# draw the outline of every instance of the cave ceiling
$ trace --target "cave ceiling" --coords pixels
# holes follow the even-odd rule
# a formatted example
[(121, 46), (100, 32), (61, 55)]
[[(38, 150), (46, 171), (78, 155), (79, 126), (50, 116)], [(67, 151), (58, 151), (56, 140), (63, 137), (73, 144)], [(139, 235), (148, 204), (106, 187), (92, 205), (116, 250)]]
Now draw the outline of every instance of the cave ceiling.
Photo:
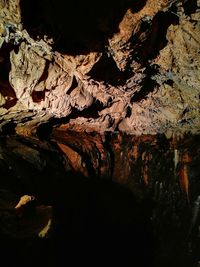
[[(106, 263), (109, 254), (113, 266), (113, 260), (119, 263), (117, 255), (122, 255), (123, 262), (130, 258), (136, 263), (135, 256), (139, 257), (140, 267), (145, 258), (145, 266), (150, 266), (155, 253), (156, 266), (199, 266), (200, 230), (200, 164), (200, 4), (200, 0), (103, 0), (99, 1), (85, 0), (0, 0), (0, 204), (0, 220), (1, 254), (9, 266), (27, 266), (27, 262), (35, 266), (42, 262), (44, 266), (54, 266), (53, 257), (63, 249), (64, 260), (72, 254), (72, 259), (86, 259), (92, 255)], [(64, 237), (64, 246), (60, 240), (60, 232)], [(82, 238), (77, 242), (74, 233)], [(154, 239), (157, 245), (154, 250)]]
[(94, 2), (90, 0), (69, 2), (62, 0), (52, 1), (42, 0), (0, 0), (0, 132), (13, 131), (24, 136), (32, 133), (42, 125), (58, 126), (78, 130), (103, 132), (108, 131), (118, 131), (136, 135), (164, 133), (169, 136), (174, 133), (181, 134), (187, 132), (198, 133), (200, 128), (200, 37), (200, 1), (188, 0), (179, 1), (169, 0), (117, 0), (113, 2), (103, 0), (98, 2)]

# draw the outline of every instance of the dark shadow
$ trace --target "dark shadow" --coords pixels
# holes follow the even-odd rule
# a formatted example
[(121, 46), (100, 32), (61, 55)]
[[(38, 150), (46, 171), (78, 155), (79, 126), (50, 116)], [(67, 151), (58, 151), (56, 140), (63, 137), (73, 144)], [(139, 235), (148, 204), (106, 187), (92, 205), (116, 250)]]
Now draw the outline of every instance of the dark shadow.
[(155, 68), (158, 66), (154, 65), (152, 66), (146, 67), (145, 71), (146, 77), (143, 81), (142, 87), (140, 91), (135, 93), (131, 99), (131, 103), (135, 102), (139, 102), (147, 97), (147, 95), (151, 92), (153, 92), (158, 84), (157, 84), (156, 80), (153, 80), (152, 77), (159, 71)]
[(108, 54), (103, 54), (100, 60), (96, 63), (92, 69), (88, 74), (92, 79), (99, 81), (104, 81), (104, 82), (114, 86), (124, 85), (126, 81), (127, 77), (127, 73), (125, 72), (120, 71), (116, 64), (116, 63), (113, 58), (113, 57), (106, 55)]
[(198, 7), (197, 4), (197, 0), (186, 0), (181, 2), (183, 2), (183, 5), (184, 11), (186, 15), (191, 15), (189, 14), (195, 13)]
[[(49, 236), (42, 240), (35, 236), (28, 238), (17, 239), (10, 234), (3, 231), (1, 227), (3, 216), (0, 217), (0, 236), (1, 240), (0, 249), (2, 262), (6, 261), (8, 266), (19, 267), (48, 266), (46, 267), (69, 266), (113, 266), (119, 264), (122, 266), (153, 267), (154, 251), (154, 238), (150, 218), (153, 210), (136, 199), (132, 191), (124, 186), (115, 183), (110, 180), (99, 179), (95, 176), (85, 177), (76, 172), (67, 171), (63, 164), (62, 157), (54, 148), (45, 142), (35, 141), (31, 142), (27, 139), (18, 137), (15, 139), (9, 138), (1, 140), (0, 144), (2, 151), (3, 158), (0, 159), (0, 167), (2, 175), (0, 181), (0, 189), (5, 189), (19, 197), (25, 194), (34, 195), (38, 202), (44, 205), (53, 205), (52, 226)], [(35, 161), (33, 154), (33, 163), (26, 159), (26, 148), (37, 150), (40, 156), (38, 161)], [(31, 213), (26, 216), (32, 216)]]
[(32, 97), (33, 102), (36, 103), (40, 103), (40, 102), (45, 100), (45, 90), (41, 91), (33, 91), (31, 95)]
[(174, 82), (173, 80), (169, 79), (165, 81), (165, 85), (166, 84), (170, 86), (173, 86)]
[[(141, 209), (142, 206), (136, 201), (132, 192), (128, 189), (109, 181), (104, 181), (88, 179), (77, 174), (70, 172), (59, 180), (59, 186), (54, 187), (54, 199), (50, 199), (51, 205), (53, 205), (53, 227), (49, 237), (45, 240), (40, 240), (36, 238), (31, 241), (3, 237), (4, 245), (0, 247), (4, 258), (7, 254), (7, 260), (8, 266), (22, 267), (38, 266), (39, 263), (47, 267), (66, 266), (84, 266), (113, 266), (119, 264), (122, 266), (153, 267), (154, 243), (150, 221), (145, 210)], [(11, 252), (12, 257), (8, 257)]]
[(15, 129), (16, 125), (17, 124), (12, 121), (11, 121), (9, 122), (8, 122), (4, 125), (2, 126), (1, 133), (2, 136), (6, 136), (15, 135), (16, 133)]
[[(134, 56), (133, 54), (133, 58), (134, 58), (145, 66), (148, 62), (148, 60), (151, 60), (155, 58), (159, 55), (160, 50), (162, 50), (167, 44), (166, 34), (169, 26), (172, 24), (174, 25), (178, 24), (179, 18), (175, 14), (168, 12), (158, 12), (154, 17), (151, 23), (148, 22), (150, 21), (143, 21), (140, 28), (140, 31), (136, 32), (138, 33), (132, 37), (131, 42), (134, 47), (132, 48), (135, 52)], [(142, 43), (140, 40), (140, 35), (144, 33), (145, 31), (147, 38)]]
[(52, 132), (52, 131), (54, 124), (57, 124), (59, 119), (50, 119), (48, 122), (40, 124), (37, 128), (36, 130), (36, 134), (37, 136), (41, 141), (48, 140)]
[[(97, 119), (99, 116), (99, 112), (100, 112), (105, 108), (104, 106), (100, 101), (96, 100), (90, 107), (81, 111), (76, 109), (73, 109), (73, 110), (69, 116), (61, 118), (50, 118), (48, 122), (41, 124), (37, 127), (36, 133), (37, 137), (41, 140), (48, 140), (52, 132), (53, 127), (59, 126), (59, 125), (63, 124), (67, 124), (71, 119), (75, 119), (79, 117)], [(40, 92), (34, 92), (38, 94)], [(74, 85), (76, 84), (74, 81)], [(36, 97), (35, 94), (34, 97)], [(39, 100), (41, 100), (40, 97)]]
[(99, 117), (99, 112), (100, 112), (106, 107), (98, 100), (96, 100), (91, 106), (86, 109), (85, 109), (81, 111), (77, 110), (78, 109), (73, 110), (71, 114), (70, 113), (70, 117), (69, 115), (67, 119), (69, 121), (71, 119), (75, 119), (79, 117), (87, 118), (91, 118), (96, 119)]
[(74, 75), (72, 82), (72, 85), (71, 86), (67, 92), (67, 94), (69, 94), (70, 95), (72, 91), (78, 87), (78, 83), (76, 78), (75, 77)]
[(90, 51), (100, 51), (107, 42), (108, 37), (111, 37), (114, 33), (118, 31), (118, 26), (128, 8), (130, 8), (135, 12), (142, 8), (145, 4), (146, 0), (135, 1), (127, 0), (106, 1), (108, 0), (97, 1), (87, 0), (83, 1), (79, 0), (74, 1), (54, 0), (22, 0), (21, 5), (23, 25), (34, 38), (41, 38), (45, 35), (53, 38), (55, 42), (54, 47), (57, 50), (64, 53), (73, 54), (87, 53)]
[[(65, 170), (62, 161), (62, 157), (43, 143), (40, 148), (35, 144), (21, 138), (13, 140), (8, 139), (10, 146), (6, 147), (6, 140), (0, 143), (4, 156), (4, 160), (0, 159), (0, 166), (2, 174), (0, 181), (0, 189), (4, 189), (15, 194), (19, 197), (25, 194), (34, 195), (39, 203), (53, 206), (52, 227), (48, 237), (42, 240), (35, 237), (18, 239), (4, 232), (1, 227), (2, 217), (0, 219), (0, 234), (1, 242), (0, 246), (2, 263), (5, 259), (8, 266), (19, 267), (45, 266), (49, 267), (64, 266), (86, 266), (111, 266), (119, 264), (123, 266), (152, 267), (154, 255), (154, 239), (150, 219), (153, 210), (137, 200), (131, 190), (115, 183), (110, 180), (99, 179), (93, 176), (86, 178), (78, 173)], [(43, 167), (39, 169), (24, 158), (23, 146), (33, 149), (39, 149), (40, 157), (38, 164), (42, 164)], [(20, 148), (20, 144), (23, 145), (19, 151), (15, 148)], [(31, 213), (26, 216), (32, 216)], [(16, 152), (21, 151), (22, 154)]]
[(130, 8), (131, 8), (131, 10), (133, 13), (138, 12), (144, 7), (147, 1), (148, 0), (142, 0), (140, 1), (135, 1), (133, 2), (132, 0), (132, 4)]
[(14, 48), (15, 47), (11, 44), (3, 44), (3, 45), (0, 50), (0, 92), (6, 100), (4, 105), (2, 106), (7, 109), (8, 109), (14, 106), (17, 102), (17, 98), (14, 90), (10, 84), (9, 81), (9, 73), (11, 69), (10, 58), (10, 53)]
[[(75, 267), (79, 263), (80, 257), (83, 264), (89, 266), (102, 266), (106, 263), (112, 266), (118, 264), (122, 266), (134, 266), (135, 263), (137, 267), (147, 266), (152, 266), (153, 252), (154, 247), (150, 223), (146, 217), (146, 211), (141, 212), (141, 207), (136, 201), (131, 191), (110, 181), (90, 181), (85, 180), (82, 184), (79, 179), (79, 189), (76, 185), (76, 198), (74, 195), (71, 200), (66, 199), (61, 201), (62, 205), (55, 205), (55, 217), (58, 221), (55, 225), (55, 231), (52, 235), (56, 261), (62, 262), (67, 257), (67, 263), (73, 263)], [(70, 202), (73, 203), (73, 207), (65, 211)], [(145, 253), (145, 258), (141, 256)]]
[(46, 80), (48, 77), (48, 73), (50, 62), (49, 61), (45, 61), (45, 67), (43, 72), (37, 83), (38, 84), (43, 81), (47, 81)]
[[(150, 65), (149, 63), (158, 56), (160, 51), (167, 45), (167, 41), (166, 36), (168, 28), (171, 24), (176, 25), (180, 19), (175, 14), (168, 12), (158, 12), (153, 19), (152, 22), (147, 21), (143, 21), (140, 28), (136, 35), (131, 38), (131, 42), (133, 46), (134, 53), (133, 57), (136, 61), (141, 63), (142, 66), (146, 67), (145, 71), (146, 77), (142, 82), (142, 89), (132, 96), (131, 102), (138, 102), (147, 97), (149, 93), (155, 90), (157, 83), (152, 77), (159, 72), (156, 64)], [(140, 40), (141, 36), (145, 31), (147, 38), (142, 43)], [(175, 8), (173, 5), (171, 9)]]
[[(42, 91), (33, 91), (31, 97), (32, 95), (32, 98), (33, 102), (37, 103), (41, 103), (40, 102), (45, 100), (45, 94), (48, 90), (46, 89)], [(37, 85), (41, 82), (46, 80), (48, 77), (48, 71), (50, 62), (48, 61), (46, 61), (45, 67), (43, 72), (37, 83)]]
[[(53, 128), (58, 126), (62, 124), (68, 124), (71, 119), (75, 119), (79, 117), (95, 119), (99, 118), (99, 112), (101, 112), (105, 107), (100, 101), (96, 100), (91, 106), (86, 109), (82, 110), (82, 111), (75, 108), (74, 108), (69, 116), (61, 118), (50, 118), (49, 121), (41, 124), (37, 127), (36, 132), (37, 137), (41, 140), (48, 140), (51, 136)], [(73, 84), (74, 84), (71, 91), (76, 87), (77, 83), (75, 79), (74, 78)], [(35, 92), (34, 94), (34, 98), (35, 97), (38, 97), (38, 95), (36, 96), (35, 93), (41, 93), (39, 92)], [(43, 99), (39, 98), (39, 100), (37, 100), (39, 102)], [(40, 96), (43, 97), (42, 93)], [(36, 101), (37, 98), (35, 99), (35, 103)], [(33, 97), (33, 93), (32, 96)]]
[[(143, 138), (138, 142), (136, 137), (125, 135), (120, 143), (125, 155), (130, 155), (129, 150), (134, 144), (138, 144), (138, 153), (137, 160), (133, 162), (132, 156), (127, 159), (132, 164), (128, 186), (135, 190), (136, 195), (126, 187), (112, 182), (109, 176), (107, 180), (99, 179), (95, 176), (85, 177), (76, 172), (72, 172), (64, 166), (60, 153), (48, 142), (41, 142), (35, 139), (26, 139), (18, 137), (1, 138), (0, 143), (1, 154), (0, 163), (1, 176), (0, 183), (0, 190), (5, 189), (19, 197), (25, 194), (34, 195), (40, 204), (53, 206), (52, 227), (47, 237), (42, 240), (36, 236), (29, 238), (18, 239), (11, 236), (1, 226), (6, 214), (0, 214), (0, 243), (1, 261), (12, 267), (26, 267), (45, 266), (49, 267), (66, 266), (116, 266), (157, 267), (180, 266), (185, 267), (198, 266), (199, 257), (200, 239), (198, 233), (200, 216), (198, 208), (200, 184), (199, 151), (200, 135), (194, 136), (189, 133), (175, 146), (181, 153), (186, 151), (193, 161), (187, 165), (190, 182), (190, 207), (184, 194), (179, 187), (177, 174), (174, 174), (174, 147), (170, 140), (163, 135), (156, 136), (152, 139)], [(142, 175), (140, 171), (143, 152), (150, 152), (152, 156), (148, 174), (150, 178), (148, 187), (143, 187), (141, 181)], [(109, 135), (107, 141), (106, 148), (116, 153), (112, 140), (113, 136)], [(38, 157), (34, 152), (32, 158), (26, 157), (26, 151), (30, 151), (30, 148), (38, 151)], [(189, 243), (187, 241), (188, 222), (192, 224)], [(181, 166), (177, 165), (177, 173)]]

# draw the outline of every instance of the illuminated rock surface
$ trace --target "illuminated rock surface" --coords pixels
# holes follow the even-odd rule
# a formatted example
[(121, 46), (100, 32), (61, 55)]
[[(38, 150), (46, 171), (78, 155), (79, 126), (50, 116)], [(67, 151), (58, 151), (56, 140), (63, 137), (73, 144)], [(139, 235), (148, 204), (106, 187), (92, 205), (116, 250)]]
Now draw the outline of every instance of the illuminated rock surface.
[(148, 134), (163, 133), (169, 130), (177, 132), (199, 132), (199, 94), (199, 65), (200, 61), (199, 50), (199, 13), (199, 1), (174, 1), (170, 0), (124, 1), (119, 0), (114, 3), (103, 1), (94, 4), (91, 0), (73, 2), (68, 5), (65, 1), (26, 1), (12, 0), (6, 1), (0, 0), (0, 110), (1, 128), (9, 122), (15, 123), (19, 126), (25, 126), (26, 122), (33, 127), (43, 123), (52, 118), (65, 118), (65, 123), (81, 126), (85, 128), (91, 127), (96, 131), (113, 131), (117, 129), (130, 134)]
[(200, 51), (200, 0), (117, 0), (113, 3), (105, 0), (97, 2), (89, 0), (82, 1), (46, 0), (0, 0), (0, 230), (2, 262), (6, 261), (8, 266), (61, 266), (65, 264), (71, 266), (78, 266), (80, 260), (83, 266), (113, 266), (119, 263), (123, 266), (130, 266), (166, 267), (170, 266), (183, 267), (200, 267), (200, 170), (199, 166), (200, 154)]

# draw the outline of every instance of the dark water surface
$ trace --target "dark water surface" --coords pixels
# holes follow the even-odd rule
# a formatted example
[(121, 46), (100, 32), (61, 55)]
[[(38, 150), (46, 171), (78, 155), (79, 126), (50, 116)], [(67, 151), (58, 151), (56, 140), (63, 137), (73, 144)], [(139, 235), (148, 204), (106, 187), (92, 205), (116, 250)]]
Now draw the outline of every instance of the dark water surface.
[[(113, 266), (117, 264), (124, 266), (148, 266), (163, 267), (167, 266), (186, 267), (200, 267), (200, 136), (186, 136), (181, 139), (167, 139), (163, 136), (148, 136), (138, 137), (115, 134), (102, 137), (97, 134), (89, 134), (77, 135), (71, 132), (66, 135), (54, 137), (52, 140), (42, 141), (33, 138), (5, 137), (0, 137), (0, 231), (1, 241), (0, 250), (2, 262), (5, 261), (7, 266), (35, 266), (39, 265), (50, 266)], [(51, 228), (45, 238), (39, 238), (35, 226), (41, 219), (35, 219), (34, 207), (21, 217), (13, 215), (13, 207), (24, 194), (33, 195), (37, 200), (35, 206), (52, 207), (51, 220)], [(60, 150), (58, 144), (62, 144), (68, 147), (79, 155), (78, 162), (72, 157)]]

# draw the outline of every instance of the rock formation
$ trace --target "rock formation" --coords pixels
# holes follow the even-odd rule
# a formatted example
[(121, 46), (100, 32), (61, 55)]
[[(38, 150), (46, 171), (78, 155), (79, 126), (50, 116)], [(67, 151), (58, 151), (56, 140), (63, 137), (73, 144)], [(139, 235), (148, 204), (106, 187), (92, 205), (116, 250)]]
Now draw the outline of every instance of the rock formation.
[(88, 266), (97, 266), (91, 259), (91, 255), (101, 261), (103, 267), (108, 254), (111, 266), (121, 258), (123, 266), (128, 266), (128, 259), (137, 260), (139, 266), (166, 267), (170, 266), (199, 267), (200, 233), (200, 141), (200, 0), (116, 0), (112, 2), (108, 0), (95, 1), (89, 0), (66, 1), (62, 0), (0, 0), (0, 235), (1, 241), (0, 250), (8, 266), (34, 266), (43, 264), (45, 266), (58, 266), (58, 260), (77, 259), (82, 258)]
[(97, 4), (89, 0), (69, 4), (64, 1), (50, 1), (0, 0), (0, 124), (2, 132), (8, 122), (12, 124), (18, 133), (27, 134), (27, 129), (33, 130), (43, 123), (54, 120), (58, 123), (64, 123), (72, 127), (98, 131), (121, 131), (127, 133), (139, 135), (144, 134), (198, 132), (200, 123), (199, 118), (200, 96), (199, 85), (200, 80), (199, 65), (200, 61), (199, 50), (200, 19), (199, 6), (199, 1), (191, 0), (176, 1), (172, 0), (123, 1), (119, 0), (112, 4), (102, 1)]

